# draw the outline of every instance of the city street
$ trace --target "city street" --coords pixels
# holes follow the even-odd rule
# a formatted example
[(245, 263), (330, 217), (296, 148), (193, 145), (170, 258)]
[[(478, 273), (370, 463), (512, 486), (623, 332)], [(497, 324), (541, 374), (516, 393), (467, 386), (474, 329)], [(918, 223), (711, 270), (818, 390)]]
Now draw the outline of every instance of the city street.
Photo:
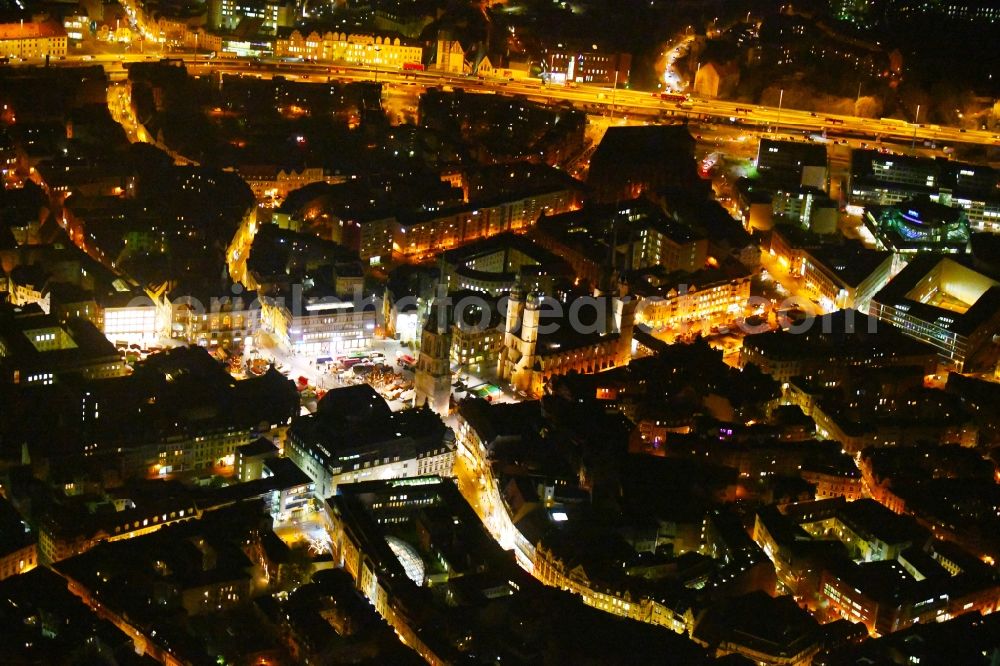
[(686, 82), (676, 68), (676, 61), (686, 55), (695, 36), (692, 34), (684, 36), (681, 40), (674, 44), (668, 46), (664, 53), (665, 64), (664, 68), (663, 81), (667, 91), (683, 91), (686, 87)]
[(805, 287), (802, 279), (790, 274), (787, 266), (767, 252), (761, 252), (761, 264), (767, 275), (763, 282), (773, 284), (775, 288), (776, 309), (797, 309), (813, 317), (822, 315), (837, 309), (833, 307), (826, 308), (813, 300), (811, 295)]
[(131, 85), (127, 82), (119, 82), (108, 85), (107, 100), (109, 111), (113, 119), (123, 127), (130, 142), (135, 143), (139, 142), (152, 144), (166, 153), (173, 158), (175, 164), (196, 166), (198, 163), (173, 151), (150, 136), (148, 132), (135, 116), (131, 99)]

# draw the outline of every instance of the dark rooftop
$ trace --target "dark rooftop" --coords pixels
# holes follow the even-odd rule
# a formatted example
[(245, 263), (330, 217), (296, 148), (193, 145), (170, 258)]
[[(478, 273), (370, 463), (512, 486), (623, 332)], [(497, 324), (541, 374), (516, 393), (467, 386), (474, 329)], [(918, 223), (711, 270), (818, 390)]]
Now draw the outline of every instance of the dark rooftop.
[(871, 250), (866, 249), (859, 244), (850, 244), (842, 246), (835, 246), (825, 245), (809, 250), (809, 254), (827, 270), (845, 284), (856, 287), (892, 256), (892, 252)]

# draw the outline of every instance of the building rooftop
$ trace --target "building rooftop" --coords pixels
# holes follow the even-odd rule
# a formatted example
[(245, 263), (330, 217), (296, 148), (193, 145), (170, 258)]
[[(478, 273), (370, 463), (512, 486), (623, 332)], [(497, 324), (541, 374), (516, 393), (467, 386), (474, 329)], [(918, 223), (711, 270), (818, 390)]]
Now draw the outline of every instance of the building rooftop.
[(927, 346), (905, 335), (894, 326), (874, 319), (855, 310), (842, 310), (817, 318), (805, 332), (775, 331), (749, 335), (744, 340), (744, 346), (756, 349), (768, 357), (778, 360), (786, 359), (799, 361), (825, 359), (844, 361), (858, 360), (869, 361), (876, 357), (900, 357), (923, 354), (932, 356), (935, 352)]
[(65, 579), (50, 569), (39, 567), (27, 573), (12, 577), (0, 582), (0, 607), (5, 627), (0, 637), (0, 648), (3, 652), (5, 661), (12, 663), (56, 663), (67, 660), (67, 655), (76, 653), (86, 660), (85, 653), (78, 652), (88, 642), (118, 656), (115, 663), (141, 665), (130, 636), (117, 628), (109, 621), (103, 620), (76, 595), (69, 591)]
[[(987, 165), (976, 165), (939, 158), (934, 159), (895, 154), (885, 154), (876, 149), (862, 149), (852, 151), (851, 168), (852, 182), (876, 184), (884, 188), (936, 194), (940, 188), (951, 189), (953, 196), (983, 198), (996, 201), (1000, 185), (1000, 171)], [(908, 178), (904, 178), (904, 172), (908, 172)]]
[(803, 167), (827, 167), (827, 153), (825, 144), (806, 141), (792, 141), (769, 139), (764, 138), (759, 141), (757, 160), (757, 168), (762, 182), (765, 186), (794, 187), (801, 183)]
[(516, 190), (510, 190), (492, 197), (483, 198), (473, 202), (458, 204), (437, 208), (397, 210), (395, 216), (399, 224), (404, 227), (408, 227), (424, 222), (462, 213), (476, 213), (481, 209), (502, 205), (515, 200), (539, 195), (579, 189), (579, 185), (563, 184), (543, 184), (527, 186)]
[(873, 499), (867, 498), (847, 503), (837, 511), (837, 515), (856, 533), (864, 538), (875, 538), (891, 546), (907, 543), (919, 546), (930, 537), (929, 533), (908, 517), (900, 516)]
[(446, 446), (451, 439), (451, 433), (438, 415), (426, 408), (392, 412), (385, 400), (366, 383), (354, 386), (330, 390), (319, 402), (316, 413), (294, 419), (290, 428), (290, 435), (308, 447), (323, 465), (331, 469), (348, 468), (358, 461), (395, 455), (412, 455)]
[(678, 155), (692, 155), (696, 141), (691, 135), (686, 124), (661, 125), (642, 126), (613, 126), (608, 129), (593, 156), (592, 162), (604, 162), (608, 164), (628, 164), (638, 162), (647, 162), (658, 163)]
[[(637, 242), (643, 230), (654, 230), (677, 244), (684, 244), (703, 239), (704, 235), (696, 229), (670, 218), (657, 206), (643, 197), (627, 201), (605, 204), (591, 204), (579, 210), (543, 217), (539, 221), (537, 227), (540, 232), (579, 252), (595, 263), (605, 262), (609, 254), (609, 244), (616, 241), (619, 246), (627, 242)], [(612, 231), (616, 238), (612, 242)]]
[(53, 372), (79, 370), (92, 363), (112, 362), (120, 359), (117, 350), (91, 322), (81, 319), (72, 319), (62, 324), (54, 316), (45, 314), (37, 307), (17, 307), (3, 304), (0, 308), (0, 367), (7, 366), (12, 370), (48, 369)]
[(520, 436), (524, 429), (541, 417), (541, 403), (537, 401), (528, 401), (516, 403), (491, 403), (481, 398), (463, 400), (459, 405), (459, 414), (472, 428), (486, 445), (490, 445), (496, 438)]
[(901, 663), (945, 664), (974, 663), (987, 659), (983, 654), (996, 654), (996, 637), (1000, 632), (1000, 614), (981, 615), (977, 613), (968, 613), (944, 622), (921, 623), (904, 630), (895, 632), (879, 638), (866, 640), (862, 643), (850, 642), (821, 653), (812, 662), (818, 666), (860, 666), (866, 664)]
[(0, 557), (25, 547), (36, 541), (29, 527), (14, 507), (4, 498), (0, 496)]
[(892, 256), (892, 252), (886, 251), (869, 250), (858, 244), (848, 244), (839, 246), (825, 245), (809, 250), (809, 254), (823, 267), (833, 275), (847, 285), (855, 287), (871, 276), (873, 272)]
[(625, 278), (630, 290), (643, 297), (655, 296), (664, 297), (677, 292), (682, 286), (688, 291), (695, 291), (750, 278), (751, 274), (747, 268), (735, 260), (727, 260), (718, 266), (706, 267), (691, 273), (684, 271), (667, 272), (662, 266), (656, 266), (627, 273)]
[(772, 597), (763, 592), (759, 591), (726, 600), (710, 609), (698, 623), (692, 634), (695, 639), (713, 646), (718, 646), (723, 643), (738, 645), (762, 654), (791, 663), (793, 658), (817, 646), (819, 641), (819, 625), (808, 612), (800, 608), (791, 595)]
[(910, 252), (935, 249), (956, 253), (966, 253), (970, 239), (970, 224), (964, 208), (947, 206), (922, 198), (908, 200), (892, 206), (871, 206), (864, 214), (863, 221), (866, 227), (882, 246), (897, 252)]
[(245, 457), (249, 457), (264, 456), (278, 453), (278, 450), (272, 441), (264, 437), (258, 437), (255, 441), (243, 446), (237, 448), (238, 455)]
[(450, 264), (466, 264), (475, 260), (492, 255), (499, 252), (516, 251), (528, 256), (537, 263), (543, 263), (558, 260), (553, 254), (523, 235), (506, 232), (488, 238), (480, 239), (459, 247), (447, 250), (442, 253), (442, 260)]
[(915, 258), (881, 290), (873, 297), (873, 301), (885, 305), (893, 305), (909, 314), (961, 335), (968, 335), (1000, 310), (1000, 283), (973, 268), (968, 261), (955, 257), (944, 257), (933, 254), (925, 254)]
[[(571, 304), (563, 310), (550, 310), (544, 301), (555, 300), (551, 297), (538, 297), (540, 312), (562, 313), (562, 319), (543, 315), (537, 337), (537, 355), (543, 356), (591, 346), (618, 336), (620, 331), (615, 330), (613, 318), (615, 297), (604, 296), (588, 298), (588, 303), (598, 304), (582, 309), (583, 317), (587, 317), (588, 309), (595, 314), (589, 316), (600, 317), (603, 313), (604, 319), (591, 322), (581, 317), (581, 323), (591, 324), (583, 330), (574, 325), (569, 313), (573, 311)], [(513, 332), (520, 336), (520, 329)]]
[(26, 39), (60, 37), (66, 37), (66, 32), (62, 25), (56, 22), (22, 22), (20, 23), (0, 23), (0, 40)]
[(288, 39), (293, 33), (297, 32), (305, 39), (315, 32), (322, 38), (329, 36), (334, 39), (342, 35), (347, 42), (370, 43), (397, 43), (406, 46), (422, 46), (421, 42), (409, 38), (397, 32), (374, 32), (368, 31), (351, 33), (343, 30), (336, 24), (326, 25), (319, 23), (309, 23), (301, 25), (286, 27), (278, 27), (277, 34), (278, 38)]

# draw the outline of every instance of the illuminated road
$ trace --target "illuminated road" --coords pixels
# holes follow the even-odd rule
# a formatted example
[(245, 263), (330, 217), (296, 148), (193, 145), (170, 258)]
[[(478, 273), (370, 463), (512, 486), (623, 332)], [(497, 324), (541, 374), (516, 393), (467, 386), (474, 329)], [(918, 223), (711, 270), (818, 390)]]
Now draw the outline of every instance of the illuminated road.
[(148, 143), (161, 149), (173, 158), (175, 164), (197, 166), (196, 162), (177, 153), (153, 139), (143, 125), (139, 122), (134, 113), (131, 100), (131, 85), (126, 82), (112, 83), (108, 88), (107, 99), (108, 108), (113, 119), (122, 126), (126, 133), (128, 140), (132, 143)]
[(829, 313), (837, 309), (832, 303), (821, 303), (814, 299), (814, 295), (805, 287), (805, 281), (801, 278), (791, 274), (787, 265), (767, 252), (761, 252), (761, 266), (767, 272), (768, 280), (774, 282), (778, 297), (777, 309), (798, 309), (813, 317)]
[(676, 61), (686, 55), (694, 38), (693, 34), (684, 37), (677, 43), (667, 48), (664, 52), (664, 67), (663, 82), (668, 91), (681, 90), (685, 89), (685, 83), (676, 68)]
[[(217, 58), (188, 54), (177, 54), (170, 57), (184, 63), (194, 75), (218, 71), (226, 74), (270, 78), (277, 75), (305, 81), (324, 82), (331, 80), (356, 81), (375, 80), (390, 86), (450, 87), (488, 94), (515, 96), (546, 103), (568, 102), (577, 108), (598, 113), (610, 110), (618, 114), (637, 115), (665, 120), (676, 118), (731, 120), (741, 127), (778, 127), (811, 132), (852, 133), (873, 138), (879, 137), (904, 141), (958, 143), (1000, 146), (1000, 135), (984, 130), (965, 130), (949, 127), (809, 112), (718, 100), (693, 99), (682, 108), (675, 102), (665, 101), (650, 93), (622, 89), (615, 91), (602, 86), (573, 84), (569, 86), (544, 85), (537, 79), (511, 80), (485, 79), (428, 71), (417, 72), (344, 65), (266, 60), (258, 62), (233, 58)], [(54, 61), (53, 66), (74, 66), (101, 63), (111, 72), (121, 72), (122, 64), (156, 60), (157, 56), (141, 54), (117, 54), (105, 56), (69, 56), (66, 60)]]
[(123, 127), (130, 142), (135, 143), (139, 142), (152, 143), (145, 128), (137, 120), (131, 108), (131, 97), (130, 86), (125, 83), (117, 83), (109, 86), (107, 96), (109, 112), (114, 120)]
[[(612, 106), (612, 114), (617, 109), (626, 114), (668, 116), (731, 118), (745, 125), (780, 127), (799, 130), (849, 132), (867, 136), (918, 141), (960, 143), (1000, 146), (1000, 135), (985, 130), (966, 130), (950, 127), (808, 112), (717, 100), (694, 99), (682, 109), (676, 103), (662, 100), (655, 94), (629, 90), (616, 90), (595, 85), (545, 86), (538, 79), (512, 80), (507, 81), (452, 75), (434, 71), (410, 72), (364, 67), (314, 63), (289, 63), (274, 61), (253, 62), (231, 58), (210, 59), (192, 54), (176, 54), (175, 58), (202, 69), (263, 76), (279, 74), (292, 75), (310, 80), (377, 80), (390, 84), (435, 86), (452, 85), (480, 92), (522, 96), (544, 102), (568, 101), (578, 107), (590, 108)], [(147, 21), (139, 3), (134, 0), (120, 0), (131, 21), (148, 43), (163, 47), (165, 40), (158, 26)], [(691, 44), (686, 37), (666, 51), (666, 83), (680, 84), (672, 66)], [(152, 59), (146, 54), (131, 54), (95, 58), (105, 62), (107, 68), (120, 71), (121, 63)], [(74, 56), (52, 64), (73, 64)]]

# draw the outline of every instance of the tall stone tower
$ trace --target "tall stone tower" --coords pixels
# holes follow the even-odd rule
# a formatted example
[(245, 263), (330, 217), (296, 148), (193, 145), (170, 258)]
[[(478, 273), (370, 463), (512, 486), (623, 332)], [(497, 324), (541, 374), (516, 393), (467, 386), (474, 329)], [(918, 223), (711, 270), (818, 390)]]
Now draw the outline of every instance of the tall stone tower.
[(497, 373), (501, 381), (513, 382), (513, 375), (520, 356), (517, 350), (517, 337), (520, 333), (521, 321), (523, 315), (525, 295), (520, 286), (516, 284), (508, 295), (506, 316), (502, 344), (499, 355)]
[(518, 287), (511, 291), (509, 298), (503, 345), (501, 349), (498, 367), (498, 375), (501, 380), (510, 382), (517, 390), (533, 393), (539, 392), (541, 387), (540, 378), (536, 377), (535, 368), (537, 357), (538, 332), (540, 321), (540, 308), (542, 295), (535, 293), (524, 294)]
[(446, 415), (450, 412), (451, 382), (452, 378), (450, 360), (452, 341), (450, 308), (435, 300), (421, 334), (420, 349), (415, 374), (414, 389), (415, 393), (414, 407), (427, 406), (440, 415)]
[(615, 362), (617, 366), (627, 365), (631, 359), (635, 316), (638, 304), (638, 298), (627, 294), (626, 289), (621, 289), (618, 296), (613, 299), (613, 330), (618, 333), (618, 347)]

